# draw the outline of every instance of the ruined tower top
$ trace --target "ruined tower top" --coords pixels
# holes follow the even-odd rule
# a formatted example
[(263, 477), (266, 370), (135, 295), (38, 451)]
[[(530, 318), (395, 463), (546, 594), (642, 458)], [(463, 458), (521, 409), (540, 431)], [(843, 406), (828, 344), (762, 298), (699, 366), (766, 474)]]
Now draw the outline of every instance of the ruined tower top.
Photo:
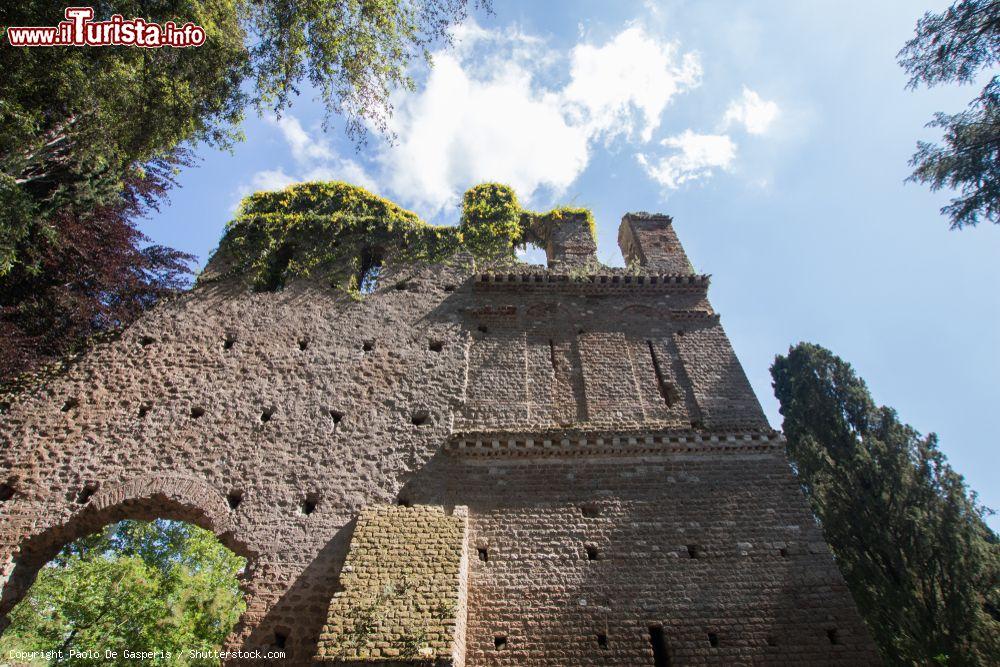
[(623, 217), (619, 230), (618, 241), (626, 264), (638, 263), (650, 269), (666, 273), (692, 274), (694, 271), (674, 230), (671, 216), (643, 212), (628, 213)]

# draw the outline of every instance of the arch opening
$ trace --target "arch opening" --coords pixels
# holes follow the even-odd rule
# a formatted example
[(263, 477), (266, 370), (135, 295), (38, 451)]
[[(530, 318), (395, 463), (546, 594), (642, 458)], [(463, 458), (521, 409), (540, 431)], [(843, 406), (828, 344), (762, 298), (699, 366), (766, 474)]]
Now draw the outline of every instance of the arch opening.
[[(99, 530), (69, 542), (36, 571), (31, 586), (7, 615), (8, 624), (0, 640), (2, 655), (53, 655), (61, 651), (70, 664), (96, 664), (123, 656), (123, 650), (145, 652), (170, 662), (168, 655), (188, 657), (190, 651), (220, 651), (247, 607), (242, 585), (248, 560), (231, 550), (210, 531), (185, 521), (169, 519), (141, 520), (127, 519), (105, 525)], [(110, 656), (107, 651), (117, 651), (118, 656)]]

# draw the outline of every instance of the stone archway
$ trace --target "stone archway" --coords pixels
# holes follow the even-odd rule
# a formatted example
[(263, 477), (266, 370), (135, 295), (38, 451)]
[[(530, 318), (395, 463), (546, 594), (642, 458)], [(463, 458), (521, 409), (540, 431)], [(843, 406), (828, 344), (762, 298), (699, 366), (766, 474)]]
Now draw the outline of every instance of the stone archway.
[[(107, 525), (127, 519), (145, 521), (168, 519), (187, 522), (210, 531), (231, 551), (247, 559), (247, 571), (252, 572), (256, 553), (248, 544), (234, 535), (231, 523), (231, 512), (226, 498), (201, 479), (188, 475), (168, 474), (133, 478), (119, 483), (102, 486), (94, 492), (85, 505), (65, 521), (21, 538), (0, 573), (0, 634), (9, 624), (8, 612), (26, 595), (41, 568), (66, 545), (75, 540), (98, 531)], [(247, 582), (244, 578), (240, 585), (245, 595)], [(233, 633), (239, 631), (241, 619)]]

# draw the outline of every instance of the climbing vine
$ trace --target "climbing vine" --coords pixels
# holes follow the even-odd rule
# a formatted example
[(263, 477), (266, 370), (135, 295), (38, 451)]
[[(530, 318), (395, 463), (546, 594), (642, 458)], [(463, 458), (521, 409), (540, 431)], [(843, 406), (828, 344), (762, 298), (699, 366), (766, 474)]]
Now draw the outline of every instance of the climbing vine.
[(594, 222), (590, 210), (564, 207), (541, 214), (522, 209), (511, 187), (491, 182), (473, 187), (464, 194), (460, 223), (457, 227), (429, 225), (412, 212), (356, 186), (340, 182), (311, 182), (293, 185), (281, 191), (259, 192), (244, 198), (236, 218), (228, 224), (217, 253), (224, 258), (229, 273), (248, 275), (256, 289), (263, 291), (279, 289), (294, 277), (313, 277), (357, 295), (370, 271), (387, 261), (395, 263), (441, 263), (463, 250), (484, 263), (514, 259), (516, 249), (529, 242), (544, 247), (553, 228), (572, 220), (583, 220), (594, 237)]

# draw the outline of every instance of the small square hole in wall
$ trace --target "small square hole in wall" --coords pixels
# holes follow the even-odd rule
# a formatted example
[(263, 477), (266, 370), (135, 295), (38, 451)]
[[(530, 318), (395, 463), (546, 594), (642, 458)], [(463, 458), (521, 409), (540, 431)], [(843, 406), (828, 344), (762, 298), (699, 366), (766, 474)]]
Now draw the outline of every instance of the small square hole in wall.
[(139, 338), (139, 342), (142, 347), (147, 347), (152, 344), (156, 342), (155, 338), (148, 335), (144, 335)]
[(227, 501), (230, 509), (234, 510), (238, 508), (241, 503), (243, 499), (243, 490), (231, 490), (227, 495)]
[(404, 291), (408, 289), (409, 285), (407, 281), (401, 281), (397, 283), (394, 286), (397, 291)]
[(603, 556), (595, 545), (586, 545), (585, 548), (588, 560), (591, 561), (602, 560)]
[(229, 333), (224, 337), (222, 346), (224, 350), (231, 350), (235, 344), (236, 340), (236, 334)]
[(788, 549), (785, 547), (781, 547), (779, 550), (779, 555), (783, 558), (788, 558), (789, 556)]
[(329, 409), (328, 413), (331, 419), (335, 425), (339, 425), (343, 419), (344, 416), (342, 412), (333, 409)]
[(494, 646), (496, 650), (501, 650), (505, 649), (507, 644), (507, 640), (506, 636), (500, 635), (496, 635), (494, 638)]
[(411, 418), (413, 425), (417, 426), (421, 426), (427, 424), (430, 418), (430, 414), (428, 410), (421, 409), (413, 412)]
[(445, 292), (453, 292), (456, 290), (456, 286), (452, 284), (446, 284), (443, 288)]
[(595, 518), (601, 515), (601, 507), (595, 503), (587, 503), (580, 506), (581, 514), (586, 518)]
[(708, 640), (711, 647), (719, 647), (719, 639), (717, 634), (709, 632), (708, 635)]
[(433, 352), (441, 352), (443, 349), (443, 342), (438, 340), (431, 340), (428, 346), (429, 350)]
[(483, 562), (489, 562), (489, 553), (488, 548), (484, 546), (485, 547), (477, 547), (477, 551), (479, 560)]
[(77, 504), (85, 504), (89, 501), (99, 488), (99, 484), (95, 482), (88, 482), (83, 487), (78, 494), (76, 500)]
[(831, 628), (832, 629), (827, 629), (826, 634), (830, 644), (835, 645), (839, 644), (839, 637), (837, 629)]
[(145, 401), (140, 404), (138, 411), (138, 416), (140, 419), (145, 417), (150, 411), (152, 407), (152, 401)]
[(600, 648), (604, 649), (608, 649), (608, 639), (607, 634), (603, 633), (598, 633), (596, 636), (597, 643)]
[(406, 507), (408, 508), (412, 507), (412, 502), (406, 497), (401, 497), (397, 499), (397, 505), (402, 507)]
[(778, 645), (777, 638), (774, 636), (770, 635), (766, 637), (766, 644), (769, 646), (773, 647)]
[(704, 553), (703, 548), (699, 545), (688, 545), (686, 547), (689, 558), (693, 559), (697, 559), (702, 557)]
[(298, 341), (298, 347), (300, 351), (304, 351), (308, 349), (309, 345), (309, 340), (306, 338), (300, 338)]
[(300, 512), (304, 515), (309, 515), (316, 511), (319, 499), (318, 494), (308, 494), (302, 501), (300, 505)]
[(488, 333), (488, 329), (489, 328), (484, 325), (480, 325), (476, 328), (479, 332), (484, 334)]
[(364, 340), (362, 346), (362, 350), (365, 352), (370, 352), (374, 350), (375, 344), (374, 340)]
[(8, 481), (9, 482), (0, 483), (0, 502), (5, 502), (11, 500), (14, 496), (16, 491), (12, 483)]
[(190, 410), (190, 416), (195, 419), (202, 417), (205, 413), (205, 408), (198, 406), (193, 406)]
[(261, 423), (266, 423), (270, 421), (273, 417), (275, 413), (276, 409), (273, 407), (269, 407), (264, 409), (263, 409), (260, 415), (260, 419)]
[(79, 400), (75, 398), (68, 398), (64, 403), (61, 409), (62, 412), (68, 412), (78, 407), (79, 405)]

